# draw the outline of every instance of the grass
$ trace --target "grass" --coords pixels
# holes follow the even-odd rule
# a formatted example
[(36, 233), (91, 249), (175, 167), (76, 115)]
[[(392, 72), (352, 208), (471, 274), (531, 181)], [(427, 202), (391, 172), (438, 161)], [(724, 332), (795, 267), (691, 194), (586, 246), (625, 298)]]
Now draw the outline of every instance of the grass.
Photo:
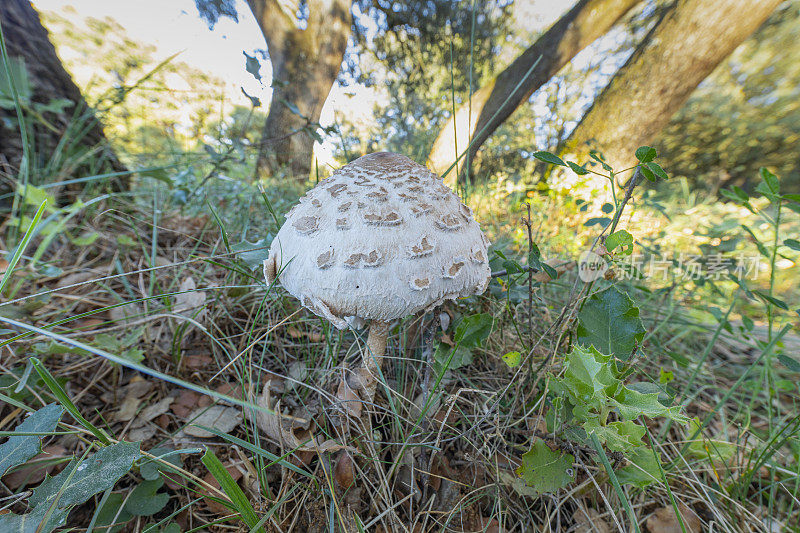
[[(127, 527), (142, 531), (147, 523), (175, 521), (183, 530), (239, 527), (239, 517), (254, 530), (369, 530), (380, 526), (386, 531), (487, 530), (497, 524), (505, 530), (560, 530), (591, 509), (609, 529), (642, 527), (663, 506), (686, 505), (706, 524), (733, 531), (764, 528), (768, 518), (787, 525), (797, 522), (797, 392), (784, 382), (797, 375), (777, 365), (764, 346), (797, 346), (796, 336), (770, 343), (766, 336), (699, 321), (680, 289), (656, 293), (644, 283), (619, 282), (639, 303), (650, 335), (633, 366), (633, 381), (658, 381), (662, 370), (674, 376), (665, 386), (706, 426), (695, 436), (688, 427), (653, 423), (648, 430), (665, 467), (663, 481), (643, 490), (618, 485), (608, 471), (578, 454), (580, 469), (575, 484), (556, 494), (539, 498), (521, 496), (513, 470), (547, 413), (545, 370), (557, 372), (573, 326), (550, 328), (565, 306), (578, 306), (581, 300), (568, 299), (575, 272), (536, 287), (530, 331), (525, 287), (496, 280), (486, 295), (450, 303), (445, 310), (455, 317), (488, 311), (496, 321), (484, 347), (475, 350), (473, 363), (437, 378), (427, 363), (436, 333), (433, 316), (412, 317), (395, 326), (387, 354), (386, 383), (367, 419), (347, 420), (331, 392), (342, 364), (357, 362), (364, 339), (358, 333), (337, 331), (304, 310), (278, 288), (270, 288), (228, 249), (243, 239), (240, 227), (275, 234), (277, 220), (262, 215), (268, 207), (250, 203), (244, 223), (240, 204), (185, 217), (157, 200), (165, 196), (153, 190), (139, 193), (141, 200), (112, 196), (66, 222), (66, 232), (98, 234), (90, 246), (78, 246), (58, 237), (39, 263), (23, 261), (8, 278), (14, 295), (0, 306), (4, 316), (38, 328), (31, 334), (19, 329), (2, 348), (3, 394), (32, 409), (58, 399), (86, 419), (68, 423), (44, 443), (63, 443), (69, 454), (83, 454), (98, 434), (125, 441), (134, 420), (114, 421), (131, 381), (142, 378), (153, 386), (139, 406), (138, 413), (166, 398), (177, 398), (186, 384), (209, 395), (194, 397), (193, 411), (235, 401), (278, 409), (257, 399), (268, 382), (285, 413), (320, 437), (348, 447), (336, 453), (300, 451), (264, 434), (247, 416), (228, 436), (194, 440), (183, 431), (192, 418), (167, 410), (164, 417), (147, 423), (143, 451), (168, 444), (179, 450), (207, 446), (215, 451), (212, 478), (197, 453), (185, 452), (167, 506), (152, 517), (133, 517)], [(95, 356), (104, 349), (95, 343), (104, 333), (120, 337), (135, 331), (148, 373), (131, 371), (132, 363)], [(99, 496), (74, 510), (69, 521), (75, 527), (95, 519)], [(513, 253), (516, 228), (500, 224), (490, 229), (496, 242), (508, 244)], [(9, 403), (2, 411), (2, 431), (13, 429), (23, 411)], [(33, 354), (52, 378), (42, 382), (23, 370)], [(142, 481), (134, 470), (113, 488), (125, 496)], [(346, 489), (336, 469), (349, 455), (355, 481)], [(267, 192), (280, 213), (291, 203), (292, 192)], [(509, 350), (523, 353), (522, 365), (512, 370), (501, 359)], [(204, 496), (217, 493), (221, 501), (239, 502), (225, 512)], [(181, 309), (191, 295), (203, 295), (199, 307)], [(212, 489), (211, 479), (221, 477), (222, 489)], [(239, 472), (235, 479), (224, 477), (225, 468)], [(57, 273), (41, 272), (44, 265), (60, 269)], [(733, 306), (741, 294), (727, 292)], [(77, 351), (78, 342), (96, 349)], [(191, 277), (195, 289), (182, 285)]]

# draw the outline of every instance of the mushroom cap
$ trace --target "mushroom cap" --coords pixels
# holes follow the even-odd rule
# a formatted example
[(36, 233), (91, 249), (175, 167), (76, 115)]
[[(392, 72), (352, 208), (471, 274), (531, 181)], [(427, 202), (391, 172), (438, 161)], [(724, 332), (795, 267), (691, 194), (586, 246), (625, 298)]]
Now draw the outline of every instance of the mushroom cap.
[(277, 273), (284, 288), (315, 314), (328, 319), (340, 329), (365, 320), (389, 321), (435, 307), (446, 300), (483, 293), (489, 283), (488, 242), (471, 212), (435, 173), (400, 154), (379, 152), (363, 156), (340, 168), (307, 193), (291, 210), (271, 245), (269, 257), (264, 263), (265, 275), (270, 283)]

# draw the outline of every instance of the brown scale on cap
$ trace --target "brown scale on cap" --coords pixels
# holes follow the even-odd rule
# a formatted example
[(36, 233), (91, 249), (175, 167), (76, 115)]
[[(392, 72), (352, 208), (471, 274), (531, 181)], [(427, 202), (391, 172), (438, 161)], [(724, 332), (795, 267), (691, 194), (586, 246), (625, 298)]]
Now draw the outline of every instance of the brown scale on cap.
[(304, 216), (293, 222), (293, 227), (300, 233), (306, 235), (316, 232), (319, 228), (319, 219), (314, 216)]
[(463, 226), (463, 222), (456, 214), (450, 213), (445, 213), (438, 218), (435, 222), (435, 225), (441, 229), (447, 231), (454, 231), (459, 230)]
[(486, 262), (486, 256), (482, 249), (474, 248), (470, 253), (470, 259), (475, 263), (482, 264)]
[(379, 190), (370, 192), (366, 194), (366, 197), (374, 201), (383, 202), (387, 201), (388, 197), (388, 191), (384, 187), (380, 187)]
[(339, 183), (331, 186), (326, 189), (332, 197), (337, 198), (342, 192), (346, 192), (347, 188), (346, 184)]
[(351, 225), (350, 220), (347, 216), (342, 218), (337, 218), (336, 221), (336, 228), (342, 230), (350, 229)]
[(417, 218), (421, 216), (430, 213), (433, 209), (433, 205), (426, 203), (422, 202), (415, 205), (411, 206), (411, 210), (413, 215)]
[(380, 266), (383, 262), (384, 258), (383, 254), (376, 250), (373, 250), (367, 253), (352, 253), (343, 263), (344, 266), (350, 268), (358, 268), (362, 266), (366, 268), (372, 268)]
[(394, 226), (399, 225), (402, 221), (402, 216), (395, 211), (391, 211), (385, 214), (375, 213), (365, 213), (363, 216), (364, 221), (368, 224), (372, 225), (387, 226)]
[(340, 212), (345, 212), (349, 210), (353, 203), (349, 201), (339, 205), (337, 209)]
[(445, 278), (453, 279), (461, 271), (465, 264), (463, 260), (458, 259), (453, 261), (453, 263), (449, 267), (445, 267), (443, 274)]
[(419, 243), (408, 248), (409, 256), (412, 258), (419, 258), (427, 256), (431, 254), (435, 250), (435, 245), (430, 242), (428, 236), (423, 236)]
[(334, 251), (335, 250), (331, 249), (325, 252), (324, 252), (318, 256), (316, 260), (318, 268), (323, 269), (330, 267), (333, 263), (334, 257)]
[(412, 289), (417, 290), (424, 290), (429, 288), (431, 284), (431, 280), (428, 276), (423, 278), (415, 278), (411, 280), (410, 285)]

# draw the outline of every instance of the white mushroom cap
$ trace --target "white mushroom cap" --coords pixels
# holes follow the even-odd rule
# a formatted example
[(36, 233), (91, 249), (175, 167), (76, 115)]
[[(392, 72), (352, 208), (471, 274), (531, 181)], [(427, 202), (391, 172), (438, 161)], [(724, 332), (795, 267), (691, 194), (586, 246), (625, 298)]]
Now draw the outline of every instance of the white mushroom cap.
[(286, 221), (271, 244), (269, 259), (264, 263), (265, 275), (270, 283), (278, 272), (281, 284), (307, 308), (342, 329), (355, 319), (388, 321), (433, 308), (446, 300), (483, 293), (491, 277), (487, 250), (489, 243), (470, 211), (438, 176), (405, 156), (385, 151), (364, 156), (339, 169), (307, 193), (287, 215)]

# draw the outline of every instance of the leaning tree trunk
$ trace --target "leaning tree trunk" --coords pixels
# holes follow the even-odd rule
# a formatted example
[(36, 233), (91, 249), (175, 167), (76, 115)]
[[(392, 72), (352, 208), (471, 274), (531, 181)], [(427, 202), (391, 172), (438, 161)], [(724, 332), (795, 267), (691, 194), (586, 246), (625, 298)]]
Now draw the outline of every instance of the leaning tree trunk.
[(606, 32), (640, 0), (581, 0), (510, 65), (486, 85), (475, 92), (468, 103), (461, 106), (440, 131), (428, 158), (428, 166), (441, 175), (455, 162), (458, 155), (465, 152), (472, 141), (467, 157), (473, 159), (481, 146), (489, 137), (533, 92), (544, 84), (571, 60), (577, 53)]
[(323, 106), (340, 70), (351, 29), (350, 1), (344, 0), (308, 0), (307, 5), (309, 15), (305, 29), (298, 29), (296, 18), (293, 2), (279, 2), (275, 0), (247, 0), (265, 36), (273, 71), (273, 95), (259, 148), (257, 168), (259, 174), (272, 174), (285, 169), (296, 179), (305, 181), (310, 175), (314, 139), (309, 133), (309, 128), (318, 123)]
[(565, 144), (564, 153), (575, 154), (582, 163), (590, 147), (600, 151), (615, 171), (635, 165), (634, 151), (639, 146), (651, 143), (677, 110), (684, 104), (694, 90), (739, 44), (759, 27), (782, 0), (680, 0), (649, 33), (634, 53), (598, 97)]
[[(78, 88), (62, 65), (36, 12), (28, 0), (0, 0), (0, 18), (6, 47), (12, 63), (10, 67), (16, 86), (23, 90), (21, 97), (22, 111), (27, 130), (30, 160), (23, 162), (23, 141), (15, 107), (11, 105), (0, 106), (0, 171), (14, 178), (27, 166), (28, 175), (34, 180), (58, 181), (78, 177), (84, 172), (94, 172), (103, 166), (119, 170), (123, 169), (108, 147), (101, 125), (88, 107)], [(60, 99), (68, 100), (72, 104), (60, 111), (43, 110), (42, 106)], [(2, 92), (9, 92), (5, 69), (0, 66), (0, 85)], [(24, 64), (27, 81), (16, 79), (22, 77), (16, 66)], [(43, 169), (47, 169), (48, 175), (41, 175)], [(0, 187), (8, 187), (5, 179)]]

